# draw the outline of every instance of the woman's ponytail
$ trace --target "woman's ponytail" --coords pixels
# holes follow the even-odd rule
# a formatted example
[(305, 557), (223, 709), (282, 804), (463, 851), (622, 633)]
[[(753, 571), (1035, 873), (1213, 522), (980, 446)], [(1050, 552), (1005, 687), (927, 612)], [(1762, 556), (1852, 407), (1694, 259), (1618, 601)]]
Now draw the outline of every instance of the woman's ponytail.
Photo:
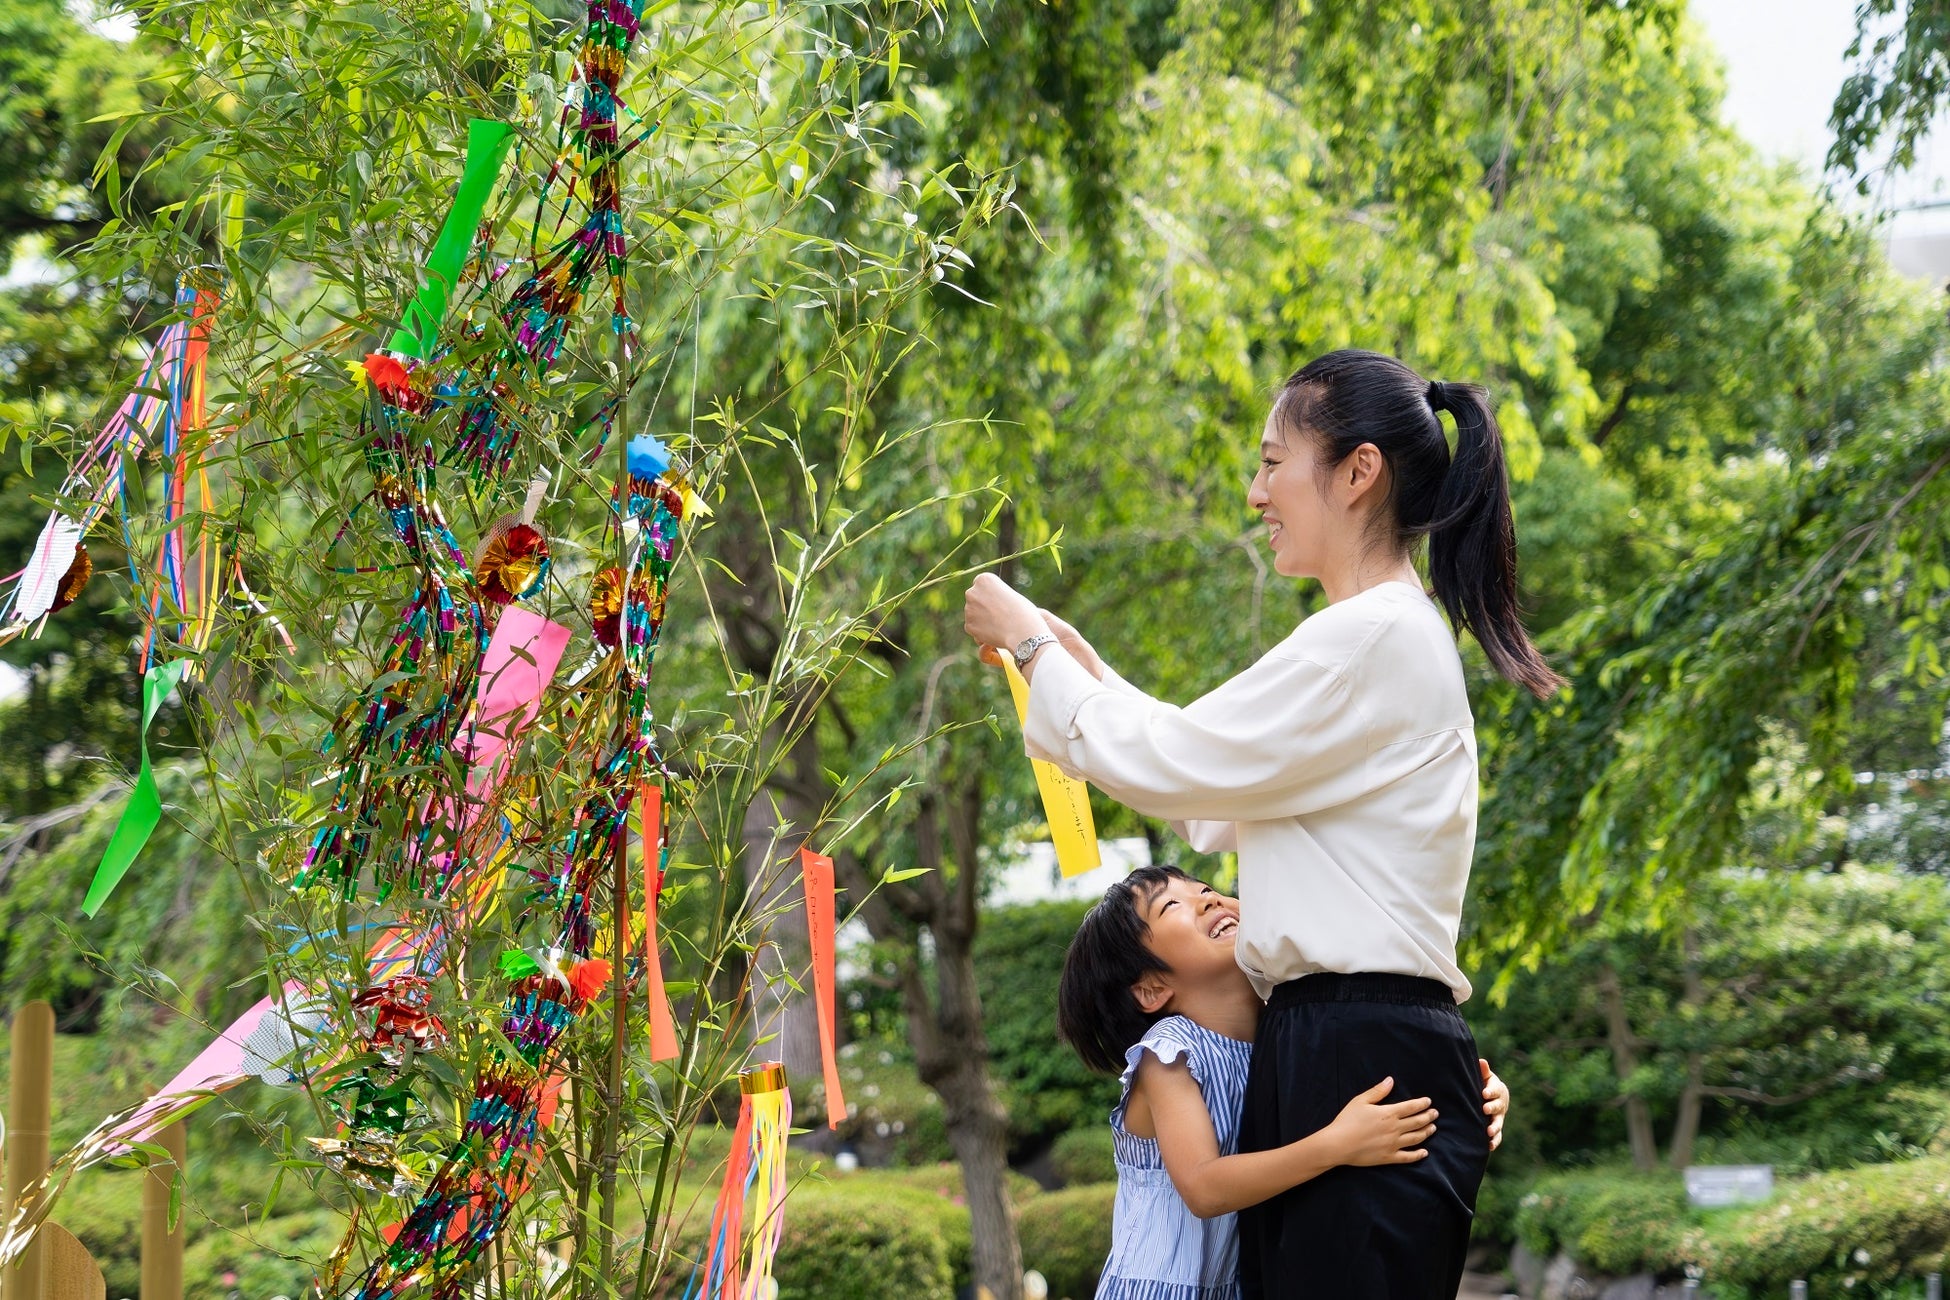
[[(1482, 386), (1424, 381), (1398, 359), (1373, 352), (1343, 349), (1317, 359), (1290, 377), (1275, 403), (1275, 412), (1286, 426), (1313, 435), (1326, 464), (1337, 465), (1363, 443), (1375, 444), (1392, 471), (1393, 544), (1404, 551), (1423, 535), (1430, 539), (1430, 570), (1435, 596), (1455, 626), (1473, 633), (1499, 674), (1544, 698), (1564, 684), (1527, 636), (1519, 613), (1515, 534), (1501, 437)], [(1458, 439), (1452, 456), (1437, 413), (1446, 410), (1455, 418)]]
[(1428, 384), (1425, 397), (1433, 412), (1449, 411), (1458, 428), (1455, 449), (1436, 496), (1433, 518), (1421, 528), (1430, 538), (1429, 569), (1435, 596), (1456, 626), (1474, 634), (1498, 674), (1545, 698), (1564, 684), (1547, 664), (1522, 625), (1518, 601), (1517, 546), (1500, 431), (1491, 412), (1487, 391), (1477, 384), (1436, 382)]

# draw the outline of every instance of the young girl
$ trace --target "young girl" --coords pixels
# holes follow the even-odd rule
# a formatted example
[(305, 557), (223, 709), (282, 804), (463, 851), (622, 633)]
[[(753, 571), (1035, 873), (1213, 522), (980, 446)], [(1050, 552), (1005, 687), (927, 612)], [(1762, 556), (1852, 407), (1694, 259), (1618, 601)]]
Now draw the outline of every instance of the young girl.
[[(1059, 1031), (1093, 1070), (1120, 1074), (1124, 1095), (1111, 1116), (1118, 1181), (1110, 1251), (1096, 1300), (1231, 1300), (1239, 1295), (1235, 1213), (1339, 1166), (1408, 1165), (1423, 1160), (1438, 1117), (1425, 1098), (1387, 1103), (1394, 1080), (1383, 1078), (1349, 1101), (1330, 1125), (1284, 1147), (1234, 1155), (1252, 1041), (1262, 1004), (1234, 957), (1239, 904), (1173, 868), (1144, 866), (1111, 888), (1085, 918), (1067, 953), (1058, 995)], [(1508, 1091), (1481, 1061), (1490, 1146), (1499, 1144)], [(1343, 1089), (1368, 1081), (1338, 1080)]]

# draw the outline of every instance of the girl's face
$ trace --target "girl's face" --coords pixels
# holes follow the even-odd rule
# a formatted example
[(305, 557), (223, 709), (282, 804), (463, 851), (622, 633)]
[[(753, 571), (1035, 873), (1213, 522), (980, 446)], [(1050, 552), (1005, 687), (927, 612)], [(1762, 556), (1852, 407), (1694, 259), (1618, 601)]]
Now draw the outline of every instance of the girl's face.
[(1188, 983), (1217, 974), (1237, 977), (1235, 951), (1239, 913), (1238, 902), (1193, 879), (1173, 878), (1162, 888), (1138, 900), (1140, 916), (1147, 926), (1146, 946), (1171, 968), (1163, 980), (1181, 989)]
[(1275, 572), (1287, 577), (1320, 577), (1326, 554), (1330, 523), (1337, 513), (1337, 504), (1324, 496), (1314, 448), (1305, 436), (1289, 432), (1274, 413), (1268, 416), (1261, 442), (1259, 468), (1249, 488), (1248, 505), (1266, 523)]

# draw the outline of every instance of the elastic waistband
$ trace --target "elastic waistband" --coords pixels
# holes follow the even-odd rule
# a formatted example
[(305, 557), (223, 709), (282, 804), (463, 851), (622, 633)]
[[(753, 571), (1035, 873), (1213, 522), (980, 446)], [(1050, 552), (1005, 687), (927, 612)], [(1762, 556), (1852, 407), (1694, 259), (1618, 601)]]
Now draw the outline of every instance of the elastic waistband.
[(1454, 991), (1440, 980), (1389, 973), (1352, 973), (1320, 972), (1276, 985), (1267, 1001), (1269, 1009), (1309, 1003), (1338, 1002), (1357, 1002), (1437, 1005), (1455, 1008)]

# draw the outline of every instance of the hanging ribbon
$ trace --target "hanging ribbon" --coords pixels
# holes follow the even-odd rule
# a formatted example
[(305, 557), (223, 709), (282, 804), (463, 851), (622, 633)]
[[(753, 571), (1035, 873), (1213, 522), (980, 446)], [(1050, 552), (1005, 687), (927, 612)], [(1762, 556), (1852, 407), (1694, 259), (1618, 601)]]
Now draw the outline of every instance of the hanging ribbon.
[[(1087, 785), (1047, 761), (1031, 760), (1062, 876), (1075, 876), (1101, 866), (1101, 859)], [(1001, 655), (1020, 723), (1026, 723), (1029, 701), (1029, 686), (1006, 653)]]
[(679, 1046), (662, 970), (658, 924), (658, 898), (661, 883), (662, 795), (661, 786), (646, 781), (640, 788), (638, 802), (644, 873), (645, 919), (643, 958), (649, 1005), (652, 1062), (659, 1062), (678, 1058)]
[(181, 659), (150, 667), (143, 677), (143, 711), (140, 734), (140, 761), (137, 779), (121, 818), (100, 863), (83, 902), (83, 915), (93, 917), (122, 879), (154, 831), (161, 818), (161, 802), (152, 771), (147, 744), (147, 732), (154, 717), (189, 667), (190, 661)]
[(446, 315), (452, 291), (457, 284), (488, 199), (513, 140), (513, 128), (499, 121), (470, 119), (465, 165), (455, 198), (428, 257), (422, 286), (405, 313), (401, 328), (391, 336), (388, 350), (425, 360), (432, 356), (438, 331)]
[(816, 1013), (826, 1094), (826, 1107), (829, 1129), (836, 1129), (847, 1113), (836, 1056), (835, 981), (835, 921), (834, 866), (831, 858), (803, 847), (800, 852), (815, 992)]
[(700, 1272), (694, 1272), (685, 1290), (684, 1300), (749, 1300), (777, 1293), (773, 1269), (783, 1230), (784, 1203), (788, 1187), (785, 1164), (792, 1113), (784, 1066), (778, 1062), (768, 1062), (740, 1071), (741, 1104), (736, 1129), (707, 1238), (707, 1255)]

